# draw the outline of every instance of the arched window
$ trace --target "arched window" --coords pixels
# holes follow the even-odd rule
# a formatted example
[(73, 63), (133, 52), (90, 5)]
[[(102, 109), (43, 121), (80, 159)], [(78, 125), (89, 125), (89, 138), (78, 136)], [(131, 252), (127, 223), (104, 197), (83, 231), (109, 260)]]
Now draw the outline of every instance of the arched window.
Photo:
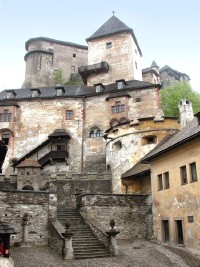
[(100, 129), (98, 128), (94, 128), (96, 129), (91, 130), (90, 134), (90, 138), (95, 138), (103, 136), (102, 135), (102, 133)]
[(22, 189), (23, 190), (35, 191), (34, 190), (33, 186), (29, 185), (25, 185)]

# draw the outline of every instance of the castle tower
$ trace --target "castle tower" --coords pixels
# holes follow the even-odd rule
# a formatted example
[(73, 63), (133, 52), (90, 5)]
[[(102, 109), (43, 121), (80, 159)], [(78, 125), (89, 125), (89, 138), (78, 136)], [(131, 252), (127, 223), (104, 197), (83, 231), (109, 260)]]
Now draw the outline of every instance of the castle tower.
[(185, 99), (181, 99), (179, 103), (179, 109), (180, 119), (181, 129), (185, 127), (187, 124), (189, 122), (194, 118), (192, 105), (191, 101)]
[(103, 24), (93, 35), (86, 39), (88, 43), (88, 66), (80, 67), (79, 71), (84, 81), (88, 85), (92, 85), (100, 83), (105, 84), (103, 85), (109, 84), (121, 79), (126, 80), (138, 80), (142, 81), (141, 60), (142, 54), (136, 38), (132, 29), (127, 26), (115, 16), (113, 15), (110, 19)]
[(159, 67), (155, 61), (153, 60), (151, 65), (150, 68), (151, 69), (155, 70), (159, 75)]

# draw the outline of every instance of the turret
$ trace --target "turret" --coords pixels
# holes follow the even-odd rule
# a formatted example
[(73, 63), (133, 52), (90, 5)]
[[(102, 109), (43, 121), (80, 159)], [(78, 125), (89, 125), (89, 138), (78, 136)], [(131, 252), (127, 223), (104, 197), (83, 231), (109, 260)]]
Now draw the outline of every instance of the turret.
[(180, 120), (181, 128), (185, 127), (188, 123), (189, 122), (194, 118), (192, 104), (190, 100), (182, 99), (181, 99), (179, 103), (179, 108)]

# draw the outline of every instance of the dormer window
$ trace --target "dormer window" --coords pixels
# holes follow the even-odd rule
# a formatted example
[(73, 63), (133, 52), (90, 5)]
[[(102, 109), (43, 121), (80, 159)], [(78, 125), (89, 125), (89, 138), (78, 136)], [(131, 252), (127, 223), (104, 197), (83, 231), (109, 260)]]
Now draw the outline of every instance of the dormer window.
[(37, 89), (33, 88), (35, 89), (31, 89), (32, 95), (32, 97), (37, 97), (41, 94), (40, 90), (36, 88)]
[(116, 81), (117, 85), (117, 89), (124, 89), (127, 84), (123, 78), (122, 80), (118, 80)]
[(14, 98), (16, 95), (17, 94), (13, 91), (15, 90), (7, 90), (6, 93), (6, 98)]
[(64, 87), (60, 86), (57, 86), (55, 87), (56, 91), (56, 96), (63, 96), (65, 92), (65, 91)]
[(99, 83), (94, 85), (96, 90), (96, 93), (102, 92), (104, 89), (105, 88), (102, 83)]

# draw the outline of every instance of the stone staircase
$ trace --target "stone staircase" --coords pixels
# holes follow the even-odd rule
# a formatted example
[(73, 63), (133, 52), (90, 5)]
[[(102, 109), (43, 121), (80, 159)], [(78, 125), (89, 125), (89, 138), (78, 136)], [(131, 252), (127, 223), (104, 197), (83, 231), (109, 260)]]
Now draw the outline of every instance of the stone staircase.
[(70, 229), (74, 235), (72, 238), (72, 243), (74, 251), (74, 258), (77, 259), (93, 258), (102, 257), (106, 257), (110, 256), (109, 252), (106, 249), (99, 241), (87, 224), (85, 222), (83, 218), (80, 214), (77, 209), (64, 208), (66, 209), (62, 209), (58, 210), (58, 212), (57, 217), (60, 223), (65, 227), (65, 224), (68, 219), (71, 225)]

